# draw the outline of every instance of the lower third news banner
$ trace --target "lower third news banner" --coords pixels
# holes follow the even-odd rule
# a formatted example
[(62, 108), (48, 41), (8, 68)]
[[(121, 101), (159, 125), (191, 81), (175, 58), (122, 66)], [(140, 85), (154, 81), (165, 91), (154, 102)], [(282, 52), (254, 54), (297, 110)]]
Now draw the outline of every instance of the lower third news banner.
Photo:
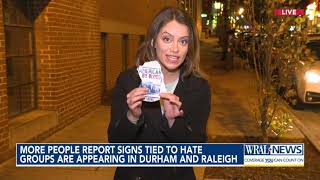
[(74, 166), (82, 167), (95, 166), (117, 166), (136, 167), (147, 166), (151, 167), (178, 166), (182, 167), (195, 166), (205, 166), (244, 167), (248, 166), (259, 167), (272, 167), (287, 166), (304, 167), (304, 144), (297, 143), (293, 144), (214, 144), (210, 143), (192, 144), (120, 144), (113, 143), (105, 144), (68, 144), (20, 143), (16, 145), (16, 166), (21, 167), (49, 166), (53, 167)]

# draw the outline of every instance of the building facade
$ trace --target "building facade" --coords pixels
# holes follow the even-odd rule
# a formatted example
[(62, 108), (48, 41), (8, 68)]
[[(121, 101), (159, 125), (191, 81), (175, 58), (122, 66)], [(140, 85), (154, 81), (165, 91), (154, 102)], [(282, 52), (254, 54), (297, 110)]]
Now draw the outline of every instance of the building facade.
[[(135, 64), (135, 52), (144, 38), (149, 23), (156, 12), (164, 6), (178, 6), (180, 1), (174, 0), (161, 0), (157, 1), (147, 0), (132, 1), (128, 0), (117, 1), (109, 0), (27, 0), (23, 1), (17, 0), (0, 0), (0, 162), (14, 155), (15, 151), (15, 144), (21, 142), (39, 142), (83, 116), (105, 101), (109, 96), (119, 73)], [(199, 3), (195, 0), (187, 7), (197, 9)], [(196, 12), (200, 14), (200, 11), (190, 11), (195, 19), (197, 19)]]

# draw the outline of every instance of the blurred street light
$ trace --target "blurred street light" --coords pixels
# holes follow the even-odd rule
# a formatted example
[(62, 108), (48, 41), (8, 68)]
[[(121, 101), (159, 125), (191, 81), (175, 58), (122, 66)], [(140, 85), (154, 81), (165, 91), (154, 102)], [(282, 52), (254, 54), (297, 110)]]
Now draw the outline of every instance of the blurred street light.
[(317, 6), (315, 2), (312, 3), (307, 6), (306, 15), (308, 16), (309, 20), (313, 20), (315, 15), (315, 13)]
[(217, 9), (221, 9), (222, 5), (221, 7), (222, 4), (219, 2), (215, 2), (214, 4), (214, 8)]
[(244, 8), (241, 7), (238, 12), (240, 16), (241, 15), (242, 15), (244, 11)]
[(201, 16), (202, 18), (207, 17), (207, 14), (202, 13)]

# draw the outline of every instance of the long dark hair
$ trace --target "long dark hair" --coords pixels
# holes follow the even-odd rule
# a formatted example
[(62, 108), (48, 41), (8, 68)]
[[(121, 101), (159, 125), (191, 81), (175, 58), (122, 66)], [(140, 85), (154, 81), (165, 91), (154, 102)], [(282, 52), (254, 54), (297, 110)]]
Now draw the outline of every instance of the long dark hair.
[(174, 7), (166, 7), (161, 10), (154, 18), (152, 22), (149, 27), (145, 41), (142, 43), (137, 52), (137, 60), (136, 64), (137, 66), (141, 65), (145, 62), (155, 60), (157, 59), (156, 51), (154, 47), (155, 41), (162, 27), (172, 20), (176, 20), (177, 22), (187, 26), (189, 33), (189, 40), (188, 51), (184, 63), (182, 64), (183, 72), (182, 76), (185, 77), (192, 73), (196, 76), (201, 77), (202, 75), (199, 65), (200, 61), (199, 44), (199, 40), (197, 30), (193, 21), (191, 17), (184, 11), (178, 8)]

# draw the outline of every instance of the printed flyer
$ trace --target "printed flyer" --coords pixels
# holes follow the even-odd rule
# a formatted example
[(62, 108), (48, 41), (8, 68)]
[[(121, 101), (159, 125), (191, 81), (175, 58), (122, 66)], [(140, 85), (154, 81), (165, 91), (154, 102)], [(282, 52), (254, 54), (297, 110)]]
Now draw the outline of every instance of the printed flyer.
[(161, 69), (161, 67), (158, 61), (149, 61), (151, 62), (146, 62), (141, 66), (138, 67), (137, 70), (139, 74), (141, 81), (140, 87), (144, 87), (148, 88), (148, 93), (145, 98), (144, 101), (149, 102), (153, 102), (161, 100), (159, 94), (163, 92), (166, 92), (163, 75)]

